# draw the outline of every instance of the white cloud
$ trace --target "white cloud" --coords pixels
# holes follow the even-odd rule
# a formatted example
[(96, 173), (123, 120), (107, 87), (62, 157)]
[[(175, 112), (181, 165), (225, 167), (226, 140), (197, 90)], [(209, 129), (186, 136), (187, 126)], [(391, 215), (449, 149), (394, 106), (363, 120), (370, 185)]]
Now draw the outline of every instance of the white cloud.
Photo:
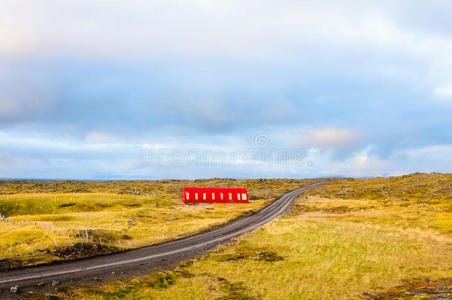
[[(82, 143), (79, 139), (73, 137), (65, 136), (56, 137), (51, 135), (37, 132), (12, 130), (0, 132), (0, 147), (6, 151), (9, 149), (21, 149), (31, 154), (46, 151), (50, 153), (88, 153), (97, 154), (115, 151), (121, 152), (133, 150), (137, 151), (137, 145), (133, 143), (128, 143), (117, 141), (113, 139), (105, 140), (90, 140)], [(98, 139), (102, 135), (97, 135)]]
[(374, 155), (371, 154), (372, 147), (366, 147), (357, 151), (346, 159), (340, 160), (335, 159), (329, 153), (311, 153), (306, 159), (313, 162), (312, 172), (320, 176), (343, 176), (356, 177), (379, 176), (386, 176), (397, 164), (390, 160), (383, 160)]
[(308, 135), (301, 136), (300, 139), (303, 143), (320, 147), (337, 147), (341, 145), (353, 143), (359, 137), (359, 133), (354, 130), (347, 129), (325, 128), (323, 129), (318, 129), (310, 131)]
[[(43, 135), (12, 131), (10, 132), (0, 132), (0, 147), (3, 152), (0, 156), (1, 177), (54, 178), (120, 178), (124, 176), (130, 178), (140, 178), (140, 176), (151, 178), (249, 177), (313, 177), (334, 175), (359, 177), (372, 176), (385, 176), (397, 174), (405, 174), (418, 171), (427, 172), (436, 171), (449, 173), (452, 168), (452, 145), (438, 145), (399, 151), (385, 159), (379, 158), (372, 150), (370, 146), (359, 148), (346, 158), (337, 160), (332, 153), (325, 151), (316, 151), (312, 148), (300, 157), (294, 156), (284, 160), (274, 160), (272, 156), (254, 156), (260, 151), (270, 153), (297, 154), (296, 149), (264, 147), (266, 148), (247, 147), (246, 143), (230, 144), (227, 139), (219, 138), (214, 145), (209, 141), (187, 144), (170, 140), (162, 140), (151, 145), (115, 141), (99, 140), (81, 142), (73, 138), (59, 138)], [(332, 133), (342, 131), (330, 129), (328, 135), (324, 129), (317, 136), (319, 141), (329, 144), (348, 139), (349, 134), (342, 134), (342, 140)], [(92, 136), (104, 138), (102, 134), (96, 134)]]
[(120, 137), (107, 134), (99, 132), (89, 132), (86, 136), (86, 141), (91, 142), (95, 142), (93, 143), (100, 142), (107, 142), (116, 141), (120, 140)]
[(362, 144), (363, 140), (363, 134), (355, 130), (351, 129), (329, 128), (318, 128), (298, 134), (293, 137), (297, 142), (298, 146), (307, 149), (315, 149), (318, 151), (325, 151), (342, 158), (350, 155), (359, 148), (365, 146)]
[(221, 55), (240, 57), (261, 57), (270, 58), (276, 56), (280, 59), (289, 53), (294, 57), (302, 57), (307, 54), (298, 50), (325, 49), (324, 45), (333, 45), (337, 48), (354, 48), (358, 45), (379, 45), (409, 49), (418, 49), (432, 43), (427, 34), (415, 35), (409, 28), (398, 23), (397, 15), (392, 14), (400, 8), (378, 2), (345, 1), (347, 5), (334, 1), (281, 1), (277, 3), (269, 0), (231, 1), (153, 1), (144, 3), (138, 0), (118, 1), (51, 1), (37, 0), (26, 3), (15, 0), (3, 0), (0, 5), (0, 35), (1, 39), (0, 52), (7, 53), (24, 52), (65, 53), (110, 56), (156, 56), (169, 55), (189, 56)]
[(443, 98), (441, 99), (446, 99), (450, 101), (452, 101), (452, 85), (444, 85), (446, 86), (442, 86), (435, 88), (434, 92), (436, 96)]
[[(412, 2), (383, 3), (378, 1), (357, 2), (317, 1), (319, 2), (285, 0), (277, 3), (269, 0), (229, 1), (205, 1), (199, 0), (142, 2), (138, 0), (120, 1), (55, 1), (36, 0), (24, 5), (24, 1), (4, 0), (0, 2), (0, 54), (27, 53), (31, 55), (52, 55), (110, 59), (169, 59), (186, 60), (191, 58), (233, 60), (301, 67), (319, 58), (334, 63), (342, 63), (399, 80), (409, 80), (421, 86), (433, 87), (446, 78), (452, 78), (452, 36), (444, 34), (437, 34), (424, 19), (422, 27), (413, 23), (414, 16), (407, 16), (406, 7), (412, 7)], [(416, 4), (410, 13), (422, 18), (424, 9), (444, 15), (450, 5), (440, 4), (436, 6)], [(439, 87), (437, 93), (449, 97), (450, 92)]]
[(431, 146), (423, 147), (421, 148), (411, 149), (404, 152), (409, 159), (416, 160), (432, 160), (445, 161), (452, 167), (452, 145), (433, 145)]

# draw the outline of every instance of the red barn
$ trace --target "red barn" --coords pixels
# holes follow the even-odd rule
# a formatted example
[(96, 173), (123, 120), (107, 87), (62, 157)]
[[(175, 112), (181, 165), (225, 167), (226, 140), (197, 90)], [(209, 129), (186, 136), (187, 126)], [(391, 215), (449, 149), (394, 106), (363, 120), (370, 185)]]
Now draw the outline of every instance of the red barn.
[(248, 196), (246, 188), (221, 188), (199, 187), (184, 187), (182, 194), (182, 202), (185, 203), (248, 203)]

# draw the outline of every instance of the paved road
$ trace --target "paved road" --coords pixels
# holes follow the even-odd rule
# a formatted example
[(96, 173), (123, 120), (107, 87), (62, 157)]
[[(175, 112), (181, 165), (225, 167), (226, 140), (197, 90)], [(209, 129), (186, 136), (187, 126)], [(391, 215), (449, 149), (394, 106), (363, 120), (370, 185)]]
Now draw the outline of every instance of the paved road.
[(217, 246), (267, 223), (287, 210), (291, 203), (301, 194), (308, 189), (317, 186), (323, 183), (316, 183), (288, 192), (262, 209), (251, 215), (234, 220), (225, 224), (197, 234), (159, 244), (144, 247), (120, 253), (94, 257), (58, 264), (39, 266), (3, 272), (0, 272), (0, 288), (5, 288), (17, 285), (23, 287), (41, 285), (53, 281), (71, 281), (86, 278), (98, 277), (115, 272), (146, 268), (150, 270), (160, 266), (168, 265), (168, 262), (177, 263), (184, 259), (197, 255)]

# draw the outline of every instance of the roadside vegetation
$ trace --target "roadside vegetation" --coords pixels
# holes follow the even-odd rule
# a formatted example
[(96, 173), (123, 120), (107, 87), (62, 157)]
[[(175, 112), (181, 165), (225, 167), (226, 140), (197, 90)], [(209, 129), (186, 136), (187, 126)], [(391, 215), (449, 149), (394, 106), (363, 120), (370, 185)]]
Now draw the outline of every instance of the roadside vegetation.
[[(208, 180), (105, 181), (0, 181), (0, 269), (4, 269), (67, 260), (120, 251), (161, 242), (201, 231), (259, 209), (285, 192), (308, 184), (315, 180), (253, 180), (212, 179)], [(184, 186), (192, 186), (243, 187), (248, 188), (250, 203), (245, 205), (214, 204), (210, 205), (181, 205), (181, 191)]]
[(346, 179), (330, 183), (311, 190), (297, 200), (287, 215), (282, 216), (257, 230), (213, 251), (201, 258), (183, 263), (175, 269), (131, 280), (125, 279), (103, 285), (72, 288), (61, 287), (59, 296), (76, 299), (334, 299), (440, 298), (452, 298), (452, 174), (423, 174), (417, 173), (405, 176), (365, 179)]

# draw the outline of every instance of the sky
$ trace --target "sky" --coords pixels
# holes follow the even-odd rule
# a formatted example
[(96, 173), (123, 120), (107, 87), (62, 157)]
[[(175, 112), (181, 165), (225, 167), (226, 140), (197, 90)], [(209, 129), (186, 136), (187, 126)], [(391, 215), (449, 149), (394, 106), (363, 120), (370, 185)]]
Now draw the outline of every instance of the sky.
[(448, 0), (309, 1), (297, 0), (214, 1), (198, 0), (109, 1), (67, 0), (0, 0), (0, 178), (112, 179), (208, 178), (215, 177), (250, 178), (309, 178), (329, 176), (367, 177), (376, 176), (392, 176), (417, 172), (452, 172), (452, 2)]

